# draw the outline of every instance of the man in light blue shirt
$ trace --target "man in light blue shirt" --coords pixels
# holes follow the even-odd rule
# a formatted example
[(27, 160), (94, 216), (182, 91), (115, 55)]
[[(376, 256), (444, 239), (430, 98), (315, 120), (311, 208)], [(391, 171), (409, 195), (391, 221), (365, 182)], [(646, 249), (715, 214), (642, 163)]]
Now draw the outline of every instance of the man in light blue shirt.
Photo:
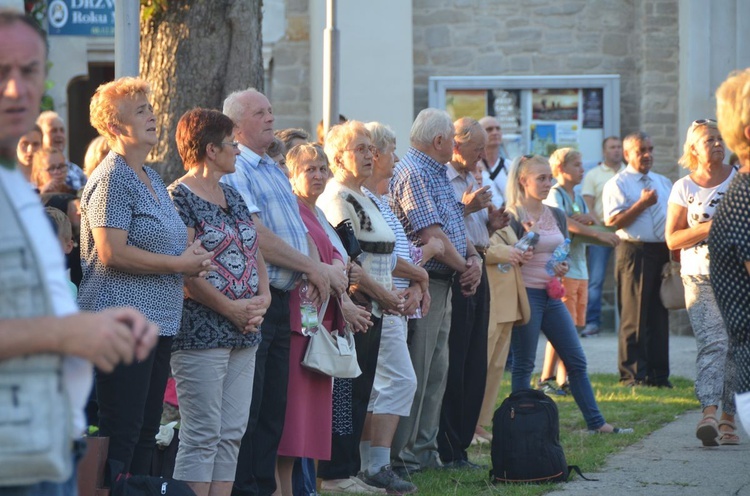
[[(222, 181), (238, 190), (247, 204), (258, 232), (260, 247), (268, 269), (272, 300), (261, 328), (262, 341), (257, 350), (252, 401), (247, 429), (241, 444), (233, 492), (234, 496), (247, 496), (259, 494), (271, 494), (276, 490), (275, 477), (275, 465), (277, 450), (284, 424), (289, 367), (290, 331), (289, 291), (296, 287), (302, 275), (306, 274), (311, 287), (314, 302), (328, 300), (331, 278), (337, 277), (327, 266), (311, 258), (307, 231), (299, 213), (299, 207), (287, 178), (265, 152), (272, 142), (274, 118), (270, 101), (261, 93), (253, 88), (229, 94), (222, 111), (236, 123), (235, 135), (241, 153), (236, 159), (236, 172), (223, 176)], [(345, 281), (336, 280), (336, 287), (346, 285)]]

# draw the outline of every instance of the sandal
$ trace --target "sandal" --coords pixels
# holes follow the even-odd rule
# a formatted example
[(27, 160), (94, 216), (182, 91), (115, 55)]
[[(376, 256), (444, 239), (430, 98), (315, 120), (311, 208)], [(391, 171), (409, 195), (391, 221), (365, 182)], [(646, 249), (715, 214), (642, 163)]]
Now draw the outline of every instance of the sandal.
[(701, 440), (703, 446), (719, 446), (719, 436), (720, 436), (717, 419), (714, 415), (705, 415), (698, 424), (696, 430), (696, 437)]
[[(726, 420), (722, 420), (718, 422), (720, 437), (719, 435), (718, 443), (721, 445), (738, 445), (740, 440), (739, 436), (736, 433), (736, 426), (733, 422)], [(719, 429), (723, 426), (729, 427), (728, 431)]]

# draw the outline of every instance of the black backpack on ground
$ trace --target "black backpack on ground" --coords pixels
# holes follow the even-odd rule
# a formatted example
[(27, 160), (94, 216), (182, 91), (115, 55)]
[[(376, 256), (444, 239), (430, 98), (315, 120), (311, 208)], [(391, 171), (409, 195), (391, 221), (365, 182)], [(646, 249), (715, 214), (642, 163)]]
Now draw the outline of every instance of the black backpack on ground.
[(512, 393), (493, 414), (493, 439), (491, 447), (492, 469), (490, 473), (491, 482), (505, 482), (539, 483), (567, 481), (572, 467), (568, 466), (559, 438), (559, 423), (558, 410), (555, 402), (540, 391), (528, 389)]

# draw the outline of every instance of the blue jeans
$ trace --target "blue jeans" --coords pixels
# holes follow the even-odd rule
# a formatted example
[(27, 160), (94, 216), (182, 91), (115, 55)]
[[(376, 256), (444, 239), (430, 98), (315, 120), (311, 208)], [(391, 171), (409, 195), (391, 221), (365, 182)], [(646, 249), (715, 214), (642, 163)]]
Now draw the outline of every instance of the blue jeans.
[(606, 423), (598, 408), (587, 372), (586, 358), (571, 317), (561, 300), (549, 298), (545, 289), (526, 288), (532, 314), (528, 323), (514, 328), (510, 345), (513, 352), (512, 392), (529, 388), (535, 360), (540, 331), (542, 331), (557, 352), (567, 369), (571, 391), (589, 429), (597, 429)]
[(608, 247), (595, 245), (588, 245), (587, 259), (589, 276), (588, 291), (588, 302), (586, 316), (586, 324), (593, 324), (598, 327), (601, 326), (601, 305), (603, 285), (605, 281), (607, 268), (613, 249), (612, 247)]

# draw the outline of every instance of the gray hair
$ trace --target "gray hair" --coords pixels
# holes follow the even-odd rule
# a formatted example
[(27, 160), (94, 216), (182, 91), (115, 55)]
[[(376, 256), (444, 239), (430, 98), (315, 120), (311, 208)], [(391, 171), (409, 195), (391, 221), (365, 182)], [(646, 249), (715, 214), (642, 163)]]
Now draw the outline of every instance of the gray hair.
[(641, 143), (643, 141), (651, 138), (647, 133), (638, 131), (640, 132), (635, 132), (627, 135), (623, 140), (623, 148), (626, 152), (637, 143)]
[(245, 108), (245, 104), (242, 98), (249, 94), (256, 93), (263, 94), (255, 88), (252, 87), (245, 90), (241, 90), (233, 92), (226, 97), (223, 104), (223, 113), (237, 123), (241, 119)]
[(380, 152), (384, 151), (388, 145), (395, 144), (396, 140), (396, 134), (390, 127), (382, 123), (373, 121), (365, 124), (365, 126), (371, 135), (372, 143)]
[(274, 132), (275, 137), (282, 141), (287, 151), (291, 149), (291, 144), (294, 140), (298, 140), (309, 141), (310, 135), (304, 129), (298, 128), (285, 128), (287, 129), (278, 130)]
[(478, 134), (486, 134), (486, 133), (480, 123), (474, 119), (469, 117), (462, 117), (455, 121), (454, 125), (455, 131), (455, 136), (454, 140), (458, 143), (465, 143), (469, 141)]
[(40, 113), (36, 121), (37, 125), (41, 126), (42, 124), (50, 121), (56, 119), (62, 120), (59, 114), (55, 111), (51, 110), (47, 110)]
[(449, 115), (446, 111), (433, 108), (425, 108), (417, 116), (412, 126), (410, 133), (410, 140), (413, 145), (430, 145), (436, 137), (441, 136), (446, 137), (451, 135), (453, 130), (453, 124)]

